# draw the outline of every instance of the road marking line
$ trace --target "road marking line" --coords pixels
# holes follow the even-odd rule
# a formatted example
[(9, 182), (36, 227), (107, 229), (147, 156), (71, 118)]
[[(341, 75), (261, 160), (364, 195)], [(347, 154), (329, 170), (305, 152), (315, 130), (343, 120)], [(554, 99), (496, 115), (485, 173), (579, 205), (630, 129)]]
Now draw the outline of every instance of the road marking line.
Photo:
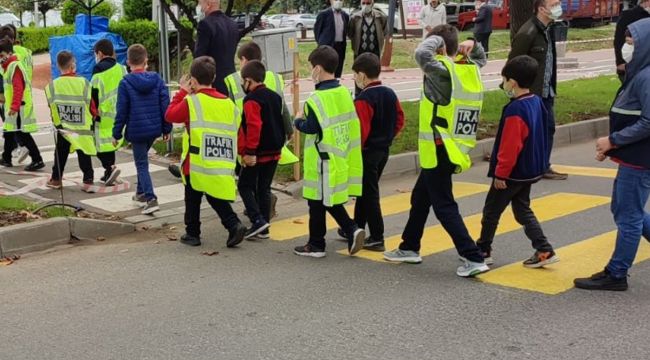
[[(137, 170), (134, 163), (124, 163), (120, 164), (117, 164), (117, 168), (121, 170), (119, 178), (123, 178), (135, 176), (137, 175)], [(74, 180), (83, 178), (83, 173), (80, 171), (73, 172), (64, 172), (63, 176), (64, 180), (64, 186), (78, 186), (75, 182), (71, 181), (67, 181), (64, 179)], [(166, 168), (153, 164), (149, 164), (149, 172), (152, 173), (160, 171), (166, 170)], [(95, 179), (97, 180), (102, 177), (104, 173), (104, 169), (101, 167), (97, 167), (99, 168), (94, 168)], [(32, 178), (18, 180), (22, 183), (27, 184), (31, 184), (39, 180)]]
[(591, 167), (576, 166), (560, 165), (553, 165), (553, 169), (558, 172), (562, 173), (566, 173), (570, 175), (593, 177), (615, 178), (617, 173), (617, 169), (613, 168)]
[[(278, 241), (283, 241), (298, 238), (309, 234), (309, 226), (308, 228), (309, 214), (290, 218), (278, 221), (273, 221), (270, 232), (271, 239)], [(387, 196), (381, 198), (382, 213), (384, 217), (410, 210), (410, 200), (411, 192)], [(454, 193), (456, 198), (461, 198), (485, 192), (490, 189), (488, 185), (462, 182), (456, 182), (454, 185)], [(327, 219), (327, 230), (338, 227), (336, 223), (328, 214)], [(348, 213), (353, 214), (354, 208), (354, 204), (345, 206)]]
[[(519, 262), (510, 264), (493, 270), (479, 277), (481, 281), (492, 284), (521, 289), (552, 295), (556, 295), (574, 288), (573, 279), (581, 277), (588, 277), (597, 272), (602, 271), (612, 254), (615, 244), (617, 231), (611, 231), (555, 250), (561, 261), (541, 269), (532, 269), (526, 268)], [(642, 238), (634, 263), (638, 263), (645, 260), (650, 259), (650, 244)]]
[[(570, 193), (557, 193), (532, 200), (531, 205), (539, 222), (549, 221), (570, 215), (609, 203), (610, 197)], [(442, 226), (439, 224), (425, 228), (422, 240), (420, 255), (423, 257), (449, 250), (454, 248), (453, 242)], [(496, 236), (520, 229), (521, 225), (516, 221), (510, 208), (501, 216)], [(480, 235), (482, 214), (474, 214), (463, 219), (473, 239), (477, 239)], [(363, 250), (355, 256), (374, 261), (384, 262), (382, 253)], [(398, 247), (401, 242), (401, 234), (384, 239), (386, 250), (392, 250)], [(338, 252), (345, 255), (348, 251), (342, 250)], [(528, 241), (523, 235), (521, 241)]]
[[(120, 212), (138, 209), (138, 206), (133, 203), (132, 199), (133, 193), (131, 192), (82, 200), (80, 202), (98, 209), (110, 212)], [(161, 205), (184, 200), (184, 188), (183, 184), (179, 183), (177, 184), (159, 187), (154, 187), (154, 191), (158, 198), (158, 203)]]

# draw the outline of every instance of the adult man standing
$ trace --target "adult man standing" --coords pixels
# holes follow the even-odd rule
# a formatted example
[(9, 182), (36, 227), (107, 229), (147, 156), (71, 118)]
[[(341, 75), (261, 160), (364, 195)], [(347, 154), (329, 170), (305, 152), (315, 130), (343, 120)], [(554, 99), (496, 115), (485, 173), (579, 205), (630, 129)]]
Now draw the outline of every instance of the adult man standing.
[[(626, 40), (625, 34), (628, 28), (628, 26), (637, 21), (645, 18), (650, 17), (650, 0), (641, 0), (636, 7), (626, 10), (621, 14), (616, 26), (614, 40), (614, 49), (618, 74), (622, 83), (624, 81), (626, 72), (626, 65), (628, 61), (622, 52), (622, 49)], [(630, 54), (625, 54), (629, 56)]]
[(197, 30), (197, 40), (194, 53), (194, 59), (203, 56), (208, 56), (214, 59), (216, 64), (216, 77), (214, 81), (213, 86), (216, 90), (225, 95), (229, 95), (224, 81), (225, 77), (236, 71), (234, 61), (238, 43), (240, 39), (240, 34), (236, 22), (231, 19), (220, 10), (221, 0), (199, 0), (198, 3), (202, 13), (206, 16), (199, 22)]
[(489, 39), (491, 35), (492, 31), (492, 26), (493, 14), (492, 7), (488, 4), (486, 0), (475, 0), (477, 15), (473, 20), (474, 24), (474, 36), (476, 41), (480, 43), (483, 47), (483, 48), (487, 55), (489, 52)]
[(439, 0), (430, 0), (428, 5), (424, 6), (420, 11), (419, 18), (419, 22), (423, 29), (423, 38), (425, 38), (431, 31), (434, 27), (442, 24), (446, 24), (446, 9), (445, 5), (440, 3)]
[(314, 26), (314, 32), (316, 40), (319, 46), (327, 45), (333, 48), (337, 51), (339, 58), (339, 64), (335, 73), (336, 78), (340, 79), (345, 59), (347, 43), (347, 27), (350, 18), (348, 14), (342, 10), (342, 0), (330, 0), (331, 7), (322, 11), (318, 14), (316, 22)]
[[(352, 43), (352, 47), (355, 59), (360, 55), (364, 53), (372, 53), (381, 58), (382, 51), (384, 43), (384, 39), (387, 25), (387, 15), (378, 9), (374, 8), (374, 0), (361, 0), (361, 9), (352, 14), (348, 28), (348, 35)], [(355, 84), (355, 94), (359, 94), (361, 90)]]
[[(531, 19), (524, 23), (515, 36), (511, 45), (511, 51), (508, 57), (509, 60), (520, 55), (528, 55), (534, 58), (539, 64), (539, 70), (531, 90), (535, 94), (542, 97), (545, 107), (548, 112), (549, 125), (549, 153), (552, 149), (555, 130), (554, 103), (557, 85), (557, 67), (556, 50), (552, 24), (562, 16), (561, 0), (534, 0), (534, 15)], [(549, 161), (547, 173), (542, 176), (546, 179), (559, 180), (566, 180), (569, 175), (556, 172), (552, 169)]]

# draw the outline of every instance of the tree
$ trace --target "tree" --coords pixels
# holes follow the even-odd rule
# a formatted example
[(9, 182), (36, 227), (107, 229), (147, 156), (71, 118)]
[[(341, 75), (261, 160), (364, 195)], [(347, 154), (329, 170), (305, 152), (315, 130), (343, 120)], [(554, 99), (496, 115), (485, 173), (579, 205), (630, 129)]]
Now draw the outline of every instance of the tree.
[[(87, 14), (87, 10), (79, 4), (83, 1), (85, 3), (87, 1), (79, 0), (65, 0), (61, 14), (63, 22), (67, 24), (72, 24), (75, 22), (75, 18), (77, 14)], [(109, 18), (114, 15), (116, 10), (112, 4), (106, 1), (102, 0), (90, 0), (91, 7), (99, 3), (92, 11), (92, 15), (104, 16)]]
[(46, 13), (50, 10), (58, 8), (61, 4), (63, 0), (39, 0), (38, 5), (38, 9), (41, 14), (42, 14), (43, 24), (44, 27), (47, 27)]
[(122, 4), (124, 13), (125, 19), (130, 21), (135, 20), (141, 19), (150, 20), (152, 19), (152, 2), (148, 1), (136, 0), (123, 0)]
[(512, 40), (520, 28), (524, 23), (530, 19), (534, 12), (533, 5), (534, 0), (519, 0), (515, 1), (510, 1), (510, 36)]

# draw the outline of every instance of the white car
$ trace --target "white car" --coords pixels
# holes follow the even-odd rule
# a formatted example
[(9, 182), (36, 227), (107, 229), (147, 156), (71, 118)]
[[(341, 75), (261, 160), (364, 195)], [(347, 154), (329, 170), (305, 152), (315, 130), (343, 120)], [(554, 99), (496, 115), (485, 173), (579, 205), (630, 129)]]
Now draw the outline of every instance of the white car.
[(310, 14), (298, 14), (289, 16), (283, 20), (282, 24), (288, 27), (294, 27), (298, 29), (303, 29), (301, 28), (309, 29), (313, 29), (316, 21), (316, 15)]
[(20, 19), (12, 13), (6, 12), (4, 13), (0, 13), (0, 25), (3, 25), (12, 24), (17, 27), (20, 27)]
[(290, 16), (286, 14), (277, 14), (275, 15), (269, 16), (266, 20), (268, 29), (269, 28), (277, 28), (286, 27), (286, 19)]

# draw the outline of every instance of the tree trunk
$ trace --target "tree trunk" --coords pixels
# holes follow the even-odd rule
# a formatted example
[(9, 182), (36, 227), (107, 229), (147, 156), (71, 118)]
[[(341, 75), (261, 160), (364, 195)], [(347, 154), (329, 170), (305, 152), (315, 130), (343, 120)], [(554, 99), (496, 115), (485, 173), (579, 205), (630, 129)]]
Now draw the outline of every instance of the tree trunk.
[(513, 1), (510, 1), (510, 34), (511, 42), (514, 37), (522, 25), (532, 17), (534, 12), (533, 5), (534, 0), (517, 0)]
[(240, 32), (240, 37), (244, 37), (245, 36), (250, 32), (254, 30), (260, 22), (262, 17), (271, 7), (275, 1), (276, 0), (266, 0), (265, 4), (264, 4), (251, 24)]

